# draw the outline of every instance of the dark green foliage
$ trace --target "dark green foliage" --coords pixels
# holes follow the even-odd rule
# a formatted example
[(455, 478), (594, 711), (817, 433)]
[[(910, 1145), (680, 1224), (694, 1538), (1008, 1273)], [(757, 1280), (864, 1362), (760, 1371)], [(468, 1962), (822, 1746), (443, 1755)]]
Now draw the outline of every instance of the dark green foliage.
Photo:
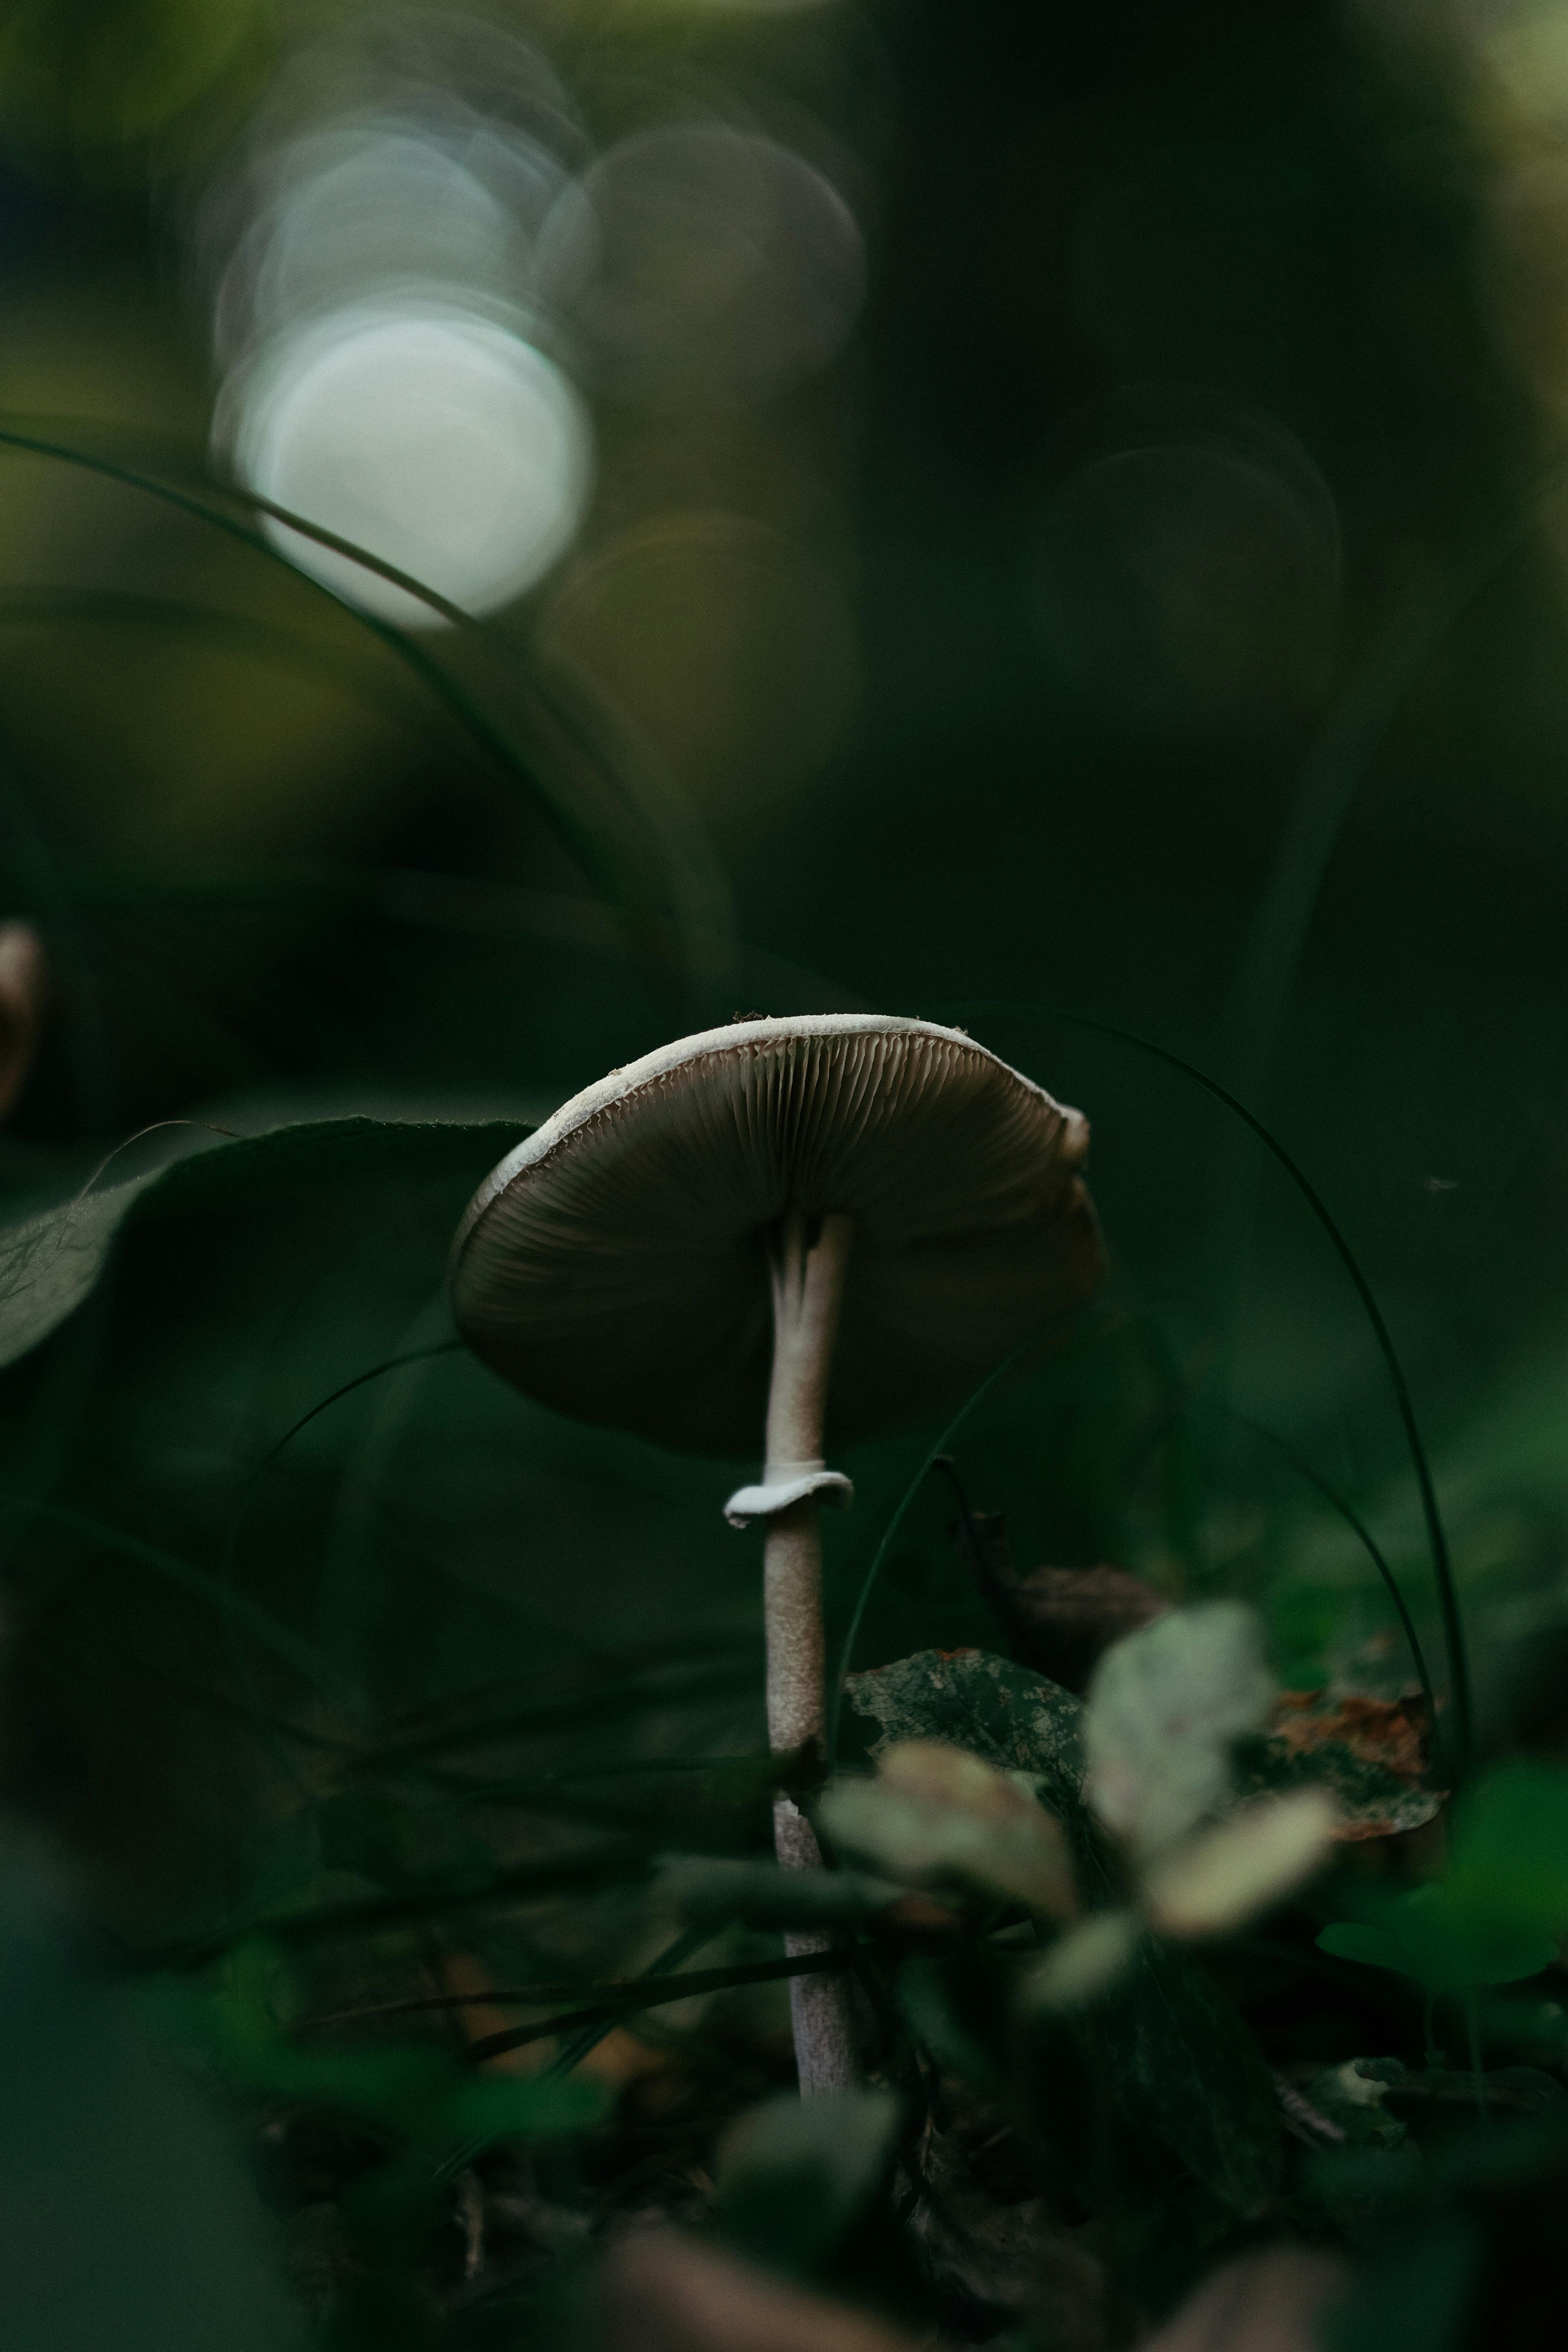
[(1109, 1994), (1081, 2029), (1088, 2045), (1109, 2076), (1133, 2131), (1160, 2137), (1205, 2188), (1241, 2217), (1256, 2217), (1267, 2209), (1281, 2178), (1281, 2128), (1273, 2084), (1254, 2040), (1199, 1964), (1185, 1953), (1146, 1941), (1140, 1945), (1130, 1976)]
[[(1568, 1821), (1562, 1692), (1568, 1650), (1563, 626), (1555, 530), (1562, 236), (1515, 215), (1515, 186), (1552, 185), (1551, 76), (1511, 100), (1478, 48), (1509, 11), (1452, 11), (1453, 58), (1406, 47), (1397, 8), (890, 9), (499, 13), (546, 47), (601, 148), (651, 91), (742, 92), (746, 121), (823, 160), (868, 229), (873, 295), (848, 365), (751, 413), (651, 417), (602, 404), (603, 503), (574, 567), (489, 629), (407, 584), (445, 629), (399, 634), (300, 578), (208, 466), (205, 320), (174, 308), (180, 214), (291, 13), (249, 9), (220, 96), (183, 0), (29, 5), (38, 75), (0, 43), (6, 353), (0, 648), (0, 914), (39, 924), (55, 980), (37, 1073), (0, 1139), (0, 1732), (6, 1806), (73, 1855), (90, 1948), (19, 1843), (0, 1857), (2, 2342), (21, 2351), (596, 2352), (593, 2266), (627, 2221), (675, 2223), (942, 2343), (1133, 2343), (1229, 2251), (1282, 2236), (1335, 2249), (1352, 2273), (1322, 2338), (1345, 2352), (1532, 2352), (1562, 2330)], [(855, 1666), (837, 1727), (851, 1767), (906, 1737), (941, 1738), (1034, 1781), (1068, 1831), (1089, 1911), (1132, 1900), (1137, 1875), (1085, 1808), (1079, 1703), (1011, 1660), (962, 1560), (936, 1457), (1014, 1530), (1018, 1563), (1131, 1568), (1174, 1601), (1227, 1593), (1256, 1602), (1289, 1687), (1430, 1704), (1432, 1787), (1331, 1745), (1244, 1744), (1245, 1789), (1328, 1778), (1368, 1837), (1300, 1901), (1194, 1955), (1144, 1937), (1125, 1976), (1070, 2019), (1039, 2016), (1026, 1987), (1055, 1927), (962, 1887), (939, 1900), (835, 1864), (786, 1880), (770, 1860), (773, 1797), (816, 1800), (824, 1759), (765, 1756), (756, 1548), (720, 1517), (734, 1472), (561, 1422), (454, 1349), (443, 1279), (456, 1220), (489, 1164), (569, 1092), (653, 1045), (733, 1013), (866, 1005), (953, 1019), (1089, 1114), (1112, 1278), (1089, 1314), (994, 1370), (955, 1419), (857, 1452), (857, 1506), (828, 1529), (829, 1655)], [(683, 616), (716, 667), (637, 709), (637, 662), (599, 696), (554, 660), (552, 622), (621, 536), (733, 505), (743, 530), (820, 570), (862, 700), (818, 770), (781, 783), (766, 740), (689, 798), (659, 719), (722, 736), (729, 608)], [(1299, 562), (1280, 604), (1222, 532), (1156, 596), (1083, 486), (1173, 449), (1268, 478)], [(841, 2109), (791, 2105), (787, 1975), (845, 1969), (874, 2090)], [(124, 407), (182, 436), (11, 415), (28, 397), (111, 420), (124, 316), (174, 320)], [(146, 109), (178, 65), (174, 144)]]
[(188, 2081), (138, 1998), (89, 1962), (70, 1923), (55, 1867), (13, 1835), (0, 1853), (0, 2300), (5, 2341), (18, 2352), (74, 2352), (91, 2343), (129, 2352), (292, 2352), (301, 2334), (276, 2278), (272, 2237), (229, 2137), (223, 2105)]
[(896, 2102), (885, 2092), (827, 2096), (805, 2103), (787, 2095), (756, 2111), (737, 2127), (721, 2156), (713, 2224), (721, 2238), (737, 2251), (770, 2266), (807, 2276), (816, 2272), (866, 2208), (888, 2169), (898, 2119)]

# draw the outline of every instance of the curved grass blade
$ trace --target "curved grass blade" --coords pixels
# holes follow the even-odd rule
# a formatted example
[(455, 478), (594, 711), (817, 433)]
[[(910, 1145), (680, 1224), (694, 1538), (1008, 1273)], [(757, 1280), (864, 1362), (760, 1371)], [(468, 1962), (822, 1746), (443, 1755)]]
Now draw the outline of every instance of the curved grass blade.
[[(699, 970), (710, 961), (715, 936), (729, 937), (728, 893), (703, 833), (671, 787), (660, 792), (656, 824), (635, 798), (644, 839), (606, 862), (607, 845), (510, 740), (444, 665), (409, 635), (303, 571), (263, 534), (212, 501), (221, 499), (268, 519), (339, 555), (414, 598), (471, 641), (492, 642), (469, 614), (422, 582), (344, 538), (260, 495), (200, 477), (202, 496), (137, 467), (59, 438), (57, 430), (23, 430), (0, 417), (0, 446), (78, 468), (166, 503), (282, 567), (380, 643), (413, 673), (509, 777), (536, 795), (573, 851), (608, 891), (635, 910), (645, 898), (646, 873), (665, 868), (678, 926)], [(605, 758), (605, 745), (593, 740), (587, 717), (565, 677), (533, 677), (533, 695), (552, 723), (581, 753), (626, 809), (627, 778)], [(677, 866), (670, 853), (677, 835), (682, 856)]]
[(384, 679), (375, 678), (368, 664), (345, 665), (340, 652), (327, 652), (305, 629), (191, 601), (141, 591), (0, 587), (0, 627), (46, 626), (142, 630), (210, 640), (218, 649), (244, 654), (329, 682), (384, 715), (393, 700)]
[(1268, 1128), (1225, 1086), (1180, 1055), (1116, 1024), (1049, 1006), (1001, 1000), (963, 1000), (948, 1009), (1039, 1013), (1130, 1045), (1183, 1073), (1222, 1103), (1252, 1131), (1287, 1173), (1323, 1230), (1351, 1280), (1375, 1338), (1394, 1398), (1418, 1489), (1445, 1634), (1455, 1732), (1455, 1772), (1459, 1780), (1468, 1773), (1473, 1752), (1473, 1716), (1467, 1647), (1448, 1546), (1428, 1460), (1402, 1362), (1376, 1297), (1336, 1221), (1310, 1179)]
[(1260, 900), (1235, 1000), (1239, 1009), (1227, 1068), (1239, 1092), (1265, 1101), (1281, 1021), (1325, 874), (1358, 792), (1388, 727), (1451, 630), (1462, 620), (1477, 596), (1541, 524), (1551, 492), (1564, 478), (1558, 465), (1510, 513), (1489, 522), (1432, 588), (1423, 587), (1400, 614), (1309, 751)]
[(756, 1652), (749, 1647), (742, 1657), (729, 1649), (708, 1660), (686, 1655), (574, 1692), (509, 1704), (467, 1722), (391, 1736), (366, 1751), (367, 1762), (391, 1767), (491, 1746), (507, 1738), (529, 1738), (607, 1716), (621, 1720), (632, 1713), (669, 1706), (689, 1700), (757, 1689), (758, 1667)]
[(1391, 1565), (1364, 1522), (1328, 1480), (1285, 1439), (1264, 1425), (1229, 1407), (1231, 1417), (1249, 1433), (1270, 1444), (1339, 1516), (1370, 1557), (1387, 1591), (1404, 1633), (1436, 1739), (1437, 1713), (1435, 1691), (1416, 1628)]
[(843, 1643), (830, 1693), (826, 1748), (829, 1770), (837, 1761), (844, 1691), (861, 1623), (887, 1553), (914, 1498), (929, 1475), (940, 1464), (962, 1426), (1004, 1378), (1063, 1323), (1058, 1316), (1029, 1333), (973, 1388), (940, 1434), (905, 1489), (880, 1538), (861, 1586)]
[[(175, 1554), (78, 1512), (41, 1501), (31, 1501), (14, 1507), (27, 1517), (37, 1517), (150, 1571), (217, 1612), (227, 1629), (244, 1625), (251, 1637), (300, 1676), (328, 1695), (341, 1696), (341, 1687), (325, 1660), (255, 1603)], [(257, 1707), (255, 1713), (265, 1719), (267, 1710)]]
[[(302, 2021), (299, 2030), (316, 2032), (410, 2015), (447, 2012), (467, 2008), (507, 2006), (535, 2007), (557, 2000), (574, 2000), (600, 2011), (635, 2011), (677, 2000), (780, 1979), (790, 1974), (792, 1963), (742, 1963), (667, 1978), (660, 1969), (597, 1985), (559, 1981), (470, 1992), (432, 1994), (331, 2011)], [(721, 1930), (704, 1929), (707, 1941)]]
[[(231, 1599), (237, 1599), (234, 1581), (239, 1542), (248, 1509), (263, 1477), (292, 1440), (331, 1406), (388, 1372), (406, 1364), (461, 1349), (463, 1342), (454, 1338), (384, 1361), (357, 1375), (312, 1406), (286, 1431), (251, 1472), (226, 1533), (218, 1571), (219, 1588)], [(245, 1702), (260, 1723), (268, 1720), (241, 1639), (237, 1614), (231, 1614), (225, 1623), (229, 1662)], [(280, 1759), (291, 1777), (294, 1772), (293, 1761), (285, 1755)]]
[[(1268, 1108), (1274, 1066), (1291, 992), (1324, 880), (1360, 789), (1394, 719), (1439, 648), (1483, 589), (1539, 527), (1564, 469), (1558, 465), (1505, 515), (1488, 521), (1431, 588), (1423, 584), (1393, 621), (1381, 643), (1319, 733), (1304, 761), (1252, 920), (1244, 958), (1233, 987), (1224, 1066), (1235, 1092)], [(1257, 1164), (1237, 1151), (1221, 1150), (1216, 1169), (1214, 1226), (1216, 1255), (1226, 1270), (1222, 1318), (1232, 1328), (1245, 1286), (1257, 1214)]]
[[(463, 2054), (468, 2063), (479, 2064), (540, 2040), (554, 2038), (573, 2029), (613, 2025), (621, 2018), (695, 1996), (836, 1969), (849, 1964), (847, 1951), (830, 1950), (778, 1960), (681, 1973), (606, 1988), (589, 1998), (589, 2005), (531, 2025), (500, 2031), (469, 2043)], [(492, 2002), (506, 1996), (489, 1995)]]
[(151, 1969), (184, 1972), (207, 1968), (241, 1945), (258, 1939), (291, 1947), (385, 1931), (494, 1905), (510, 1905), (595, 1892), (611, 1885), (637, 1884), (648, 1878), (654, 1864), (643, 1840), (619, 1839), (603, 1843), (588, 1851), (516, 1864), (479, 1879), (413, 1888), (405, 1893), (356, 1899), (290, 1913), (256, 1915), (208, 1938), (142, 1955), (142, 1965)]

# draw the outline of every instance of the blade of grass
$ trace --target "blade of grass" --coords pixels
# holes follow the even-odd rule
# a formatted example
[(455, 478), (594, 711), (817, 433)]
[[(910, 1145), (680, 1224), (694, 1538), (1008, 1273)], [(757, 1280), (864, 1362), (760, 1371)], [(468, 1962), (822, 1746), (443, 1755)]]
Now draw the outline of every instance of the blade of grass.
[(193, 1564), (163, 1549), (79, 1512), (43, 1502), (30, 1501), (10, 1507), (56, 1526), (148, 1570), (216, 1611), (226, 1627), (242, 1623), (251, 1637), (300, 1676), (326, 1694), (341, 1697), (341, 1689), (326, 1661), (259, 1607)]
[[(546, 2078), (560, 2078), (569, 2074), (613, 2031), (615, 2021), (611, 2018), (583, 2025), (559, 2051), (545, 2070)], [(659, 1953), (640, 1974), (643, 1980), (661, 1978), (679, 1969), (682, 1962), (713, 1940), (717, 1930), (706, 1927), (686, 1929)]]
[[(680, 1976), (627, 1976), (606, 1985), (504, 1985), (492, 1992), (425, 1992), (410, 2001), (375, 2001), (367, 2009), (333, 2009), (321, 2018), (305, 2018), (300, 2032), (326, 2032), (330, 2025), (362, 2025), (450, 2009), (536, 2009), (546, 2001), (581, 2001), (580, 2019), (588, 2010), (633, 2013), (640, 2009), (657, 2009), (665, 2001), (688, 2001), (702, 1992), (727, 1992), (737, 1985), (765, 1985), (802, 1971), (802, 1959), (763, 1959), (737, 1962), (727, 1969), (690, 1969)], [(835, 1965), (835, 1955), (822, 1951), (804, 1960), (804, 1970)], [(467, 2055), (500, 2055), (475, 2042)], [(721, 1928), (703, 1928), (703, 1938), (711, 1944)]]
[(384, 677), (374, 676), (367, 664), (346, 667), (341, 650), (328, 652), (304, 629), (186, 600), (136, 590), (0, 588), (0, 627), (46, 626), (62, 628), (134, 629), (210, 640), (215, 646), (324, 680), (358, 698), (379, 715), (406, 715), (406, 706), (396, 707)]
[(387, 1738), (367, 1751), (367, 1762), (392, 1766), (491, 1745), (500, 1738), (530, 1737), (608, 1715), (620, 1718), (640, 1710), (668, 1706), (680, 1701), (755, 1688), (758, 1668), (754, 1652), (749, 1648), (742, 1658), (728, 1651), (709, 1661), (666, 1663), (556, 1696), (511, 1703), (474, 1721)]
[(889, 1548), (913, 1500), (928, 1475), (939, 1465), (960, 1429), (1005, 1376), (1069, 1318), (1057, 1317), (1030, 1332), (976, 1384), (938, 1437), (907, 1486), (883, 1530), (861, 1585), (844, 1639), (831, 1686), (826, 1748), (828, 1769), (836, 1764), (844, 1694), (856, 1643), (870, 1597)]
[(386, 1930), (497, 1905), (514, 1905), (595, 1892), (615, 1885), (635, 1885), (648, 1878), (654, 1864), (645, 1842), (635, 1839), (608, 1840), (587, 1851), (510, 1866), (480, 1879), (417, 1887), (392, 1895), (353, 1900), (291, 1913), (255, 1915), (209, 1937), (142, 1955), (140, 1963), (150, 1970), (183, 1973), (205, 1969), (245, 1943), (259, 1940), (292, 1947), (351, 1937), (379, 1935)]
[(1325, 1477), (1281, 1435), (1229, 1407), (1230, 1417), (1255, 1436), (1269, 1444), (1339, 1516), (1366, 1551), (1384, 1584), (1406, 1640), (1436, 1740), (1437, 1711), (1434, 1687), (1417, 1631), (1392, 1567), (1363, 1519)]
[(1179, 1071), (1220, 1101), (1248, 1128), (1285, 1171), (1323, 1230), (1355, 1290), (1382, 1356), (1405, 1438), (1419, 1496), (1444, 1630), (1454, 1726), (1454, 1770), (1456, 1781), (1467, 1776), (1473, 1754), (1473, 1714), (1467, 1647), (1449, 1549), (1429, 1464), (1403, 1364), (1373, 1291), (1341, 1229), (1315, 1186), (1269, 1128), (1226, 1087), (1181, 1055), (1119, 1024), (1052, 1006), (1003, 1000), (961, 1000), (948, 1003), (949, 1012), (985, 1011), (1042, 1014), (1130, 1045)]
[[(385, 1360), (357, 1375), (312, 1405), (275, 1443), (251, 1472), (227, 1528), (220, 1555), (218, 1580), (224, 1592), (233, 1598), (240, 1539), (250, 1507), (264, 1477), (293, 1439), (323, 1412), (347, 1396), (401, 1366), (461, 1349), (463, 1343), (455, 1338)], [(267, 1719), (240, 1635), (237, 1612), (225, 1621), (228, 1657), (243, 1699), (261, 1723)], [(278, 1756), (289, 1778), (298, 1778), (292, 1759), (283, 1751)]]
[[(494, 643), (482, 626), (451, 600), (363, 548), (257, 493), (200, 477), (202, 494), (59, 436), (58, 429), (21, 429), (16, 420), (0, 424), (0, 446), (92, 474), (167, 504), (283, 568), (388, 649), (416, 677), (510, 780), (535, 795), (571, 848), (610, 895), (634, 908), (643, 900), (645, 875), (662, 870), (672, 887), (677, 927), (698, 971), (711, 965), (710, 941), (730, 939), (729, 893), (702, 829), (662, 777), (653, 811), (645, 806), (652, 772), (643, 746), (643, 799), (629, 793), (624, 767), (606, 756), (602, 713), (596, 730), (576, 681), (533, 673), (529, 685), (538, 705), (621, 805), (635, 812), (643, 841), (606, 865), (606, 845), (448, 670), (414, 637), (301, 569), (264, 534), (213, 501), (221, 500), (279, 523), (406, 593), (471, 641)], [(728, 966), (727, 952), (710, 978)]]
[(625, 2016), (703, 1994), (836, 1969), (847, 1965), (847, 1952), (833, 1950), (773, 1961), (689, 1972), (610, 1988), (592, 1997), (591, 2004), (534, 2024), (497, 2032), (468, 2044), (464, 2056), (476, 2065), (538, 2041), (556, 2037), (572, 2030), (613, 2025)]

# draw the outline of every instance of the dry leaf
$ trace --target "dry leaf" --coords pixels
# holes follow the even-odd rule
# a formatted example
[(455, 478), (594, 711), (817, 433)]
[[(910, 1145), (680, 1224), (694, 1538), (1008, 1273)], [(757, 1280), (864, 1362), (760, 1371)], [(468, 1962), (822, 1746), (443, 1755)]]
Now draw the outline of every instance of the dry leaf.
[(972, 1513), (958, 1520), (950, 1530), (959, 1540), (980, 1591), (1007, 1634), (1015, 1657), (1075, 1694), (1082, 1694), (1100, 1657), (1112, 1644), (1165, 1613), (1170, 1604), (1150, 1583), (1131, 1572), (1106, 1564), (1085, 1567), (1041, 1566), (1021, 1576), (1013, 1565), (1004, 1518), (999, 1514)]
[(1408, 1833), (1436, 1818), (1445, 1801), (1445, 1793), (1426, 1786), (1428, 1722), (1424, 1702), (1418, 1696), (1388, 1699), (1336, 1692), (1331, 1687), (1313, 1693), (1280, 1693), (1264, 1739), (1243, 1757), (1243, 1777), (1255, 1787), (1279, 1790), (1294, 1785), (1318, 1784), (1332, 1790), (1341, 1813), (1340, 1839), (1354, 1841)]
[(1332, 1742), (1349, 1747), (1357, 1757), (1414, 1784), (1423, 1780), (1426, 1768), (1427, 1725), (1426, 1705), (1420, 1697), (1388, 1700), (1354, 1694), (1337, 1696), (1327, 1690), (1310, 1693), (1281, 1692), (1275, 1705), (1269, 1733), (1292, 1753), (1309, 1753)]
[(822, 1799), (822, 1822), (834, 1840), (872, 1858), (883, 1869), (917, 1881), (955, 1874), (1059, 1921), (1075, 1916), (1078, 1906), (1069, 1853), (1063, 1830), (1020, 1776), (1002, 1772), (963, 1749), (932, 1739), (897, 1743), (884, 1754), (876, 1779), (848, 1779), (834, 1783)]
[(603, 2352), (915, 2352), (911, 2341), (873, 2318), (784, 2284), (725, 2252), (675, 2232), (658, 2231), (631, 2234), (614, 2249), (602, 2268), (599, 2289)]

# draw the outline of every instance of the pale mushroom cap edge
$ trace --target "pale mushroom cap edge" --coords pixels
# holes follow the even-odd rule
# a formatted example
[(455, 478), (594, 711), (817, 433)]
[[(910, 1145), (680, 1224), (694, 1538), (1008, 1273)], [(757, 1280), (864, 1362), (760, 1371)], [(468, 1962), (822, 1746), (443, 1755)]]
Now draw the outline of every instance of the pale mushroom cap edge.
[(458, 1327), (475, 1353), (520, 1389), (555, 1409), (698, 1454), (755, 1456), (761, 1448), (772, 1341), (765, 1235), (787, 1209), (852, 1216), (854, 1234), (828, 1411), (828, 1442), (840, 1444), (940, 1409), (965, 1392), (1026, 1336), (1089, 1297), (1103, 1268), (1096, 1217), (1079, 1172), (1089, 1143), (1087, 1122), (961, 1032), (929, 1023), (861, 1013), (737, 1022), (671, 1043), (583, 1090), (504, 1159), (477, 1192), (454, 1241), (449, 1282)]

